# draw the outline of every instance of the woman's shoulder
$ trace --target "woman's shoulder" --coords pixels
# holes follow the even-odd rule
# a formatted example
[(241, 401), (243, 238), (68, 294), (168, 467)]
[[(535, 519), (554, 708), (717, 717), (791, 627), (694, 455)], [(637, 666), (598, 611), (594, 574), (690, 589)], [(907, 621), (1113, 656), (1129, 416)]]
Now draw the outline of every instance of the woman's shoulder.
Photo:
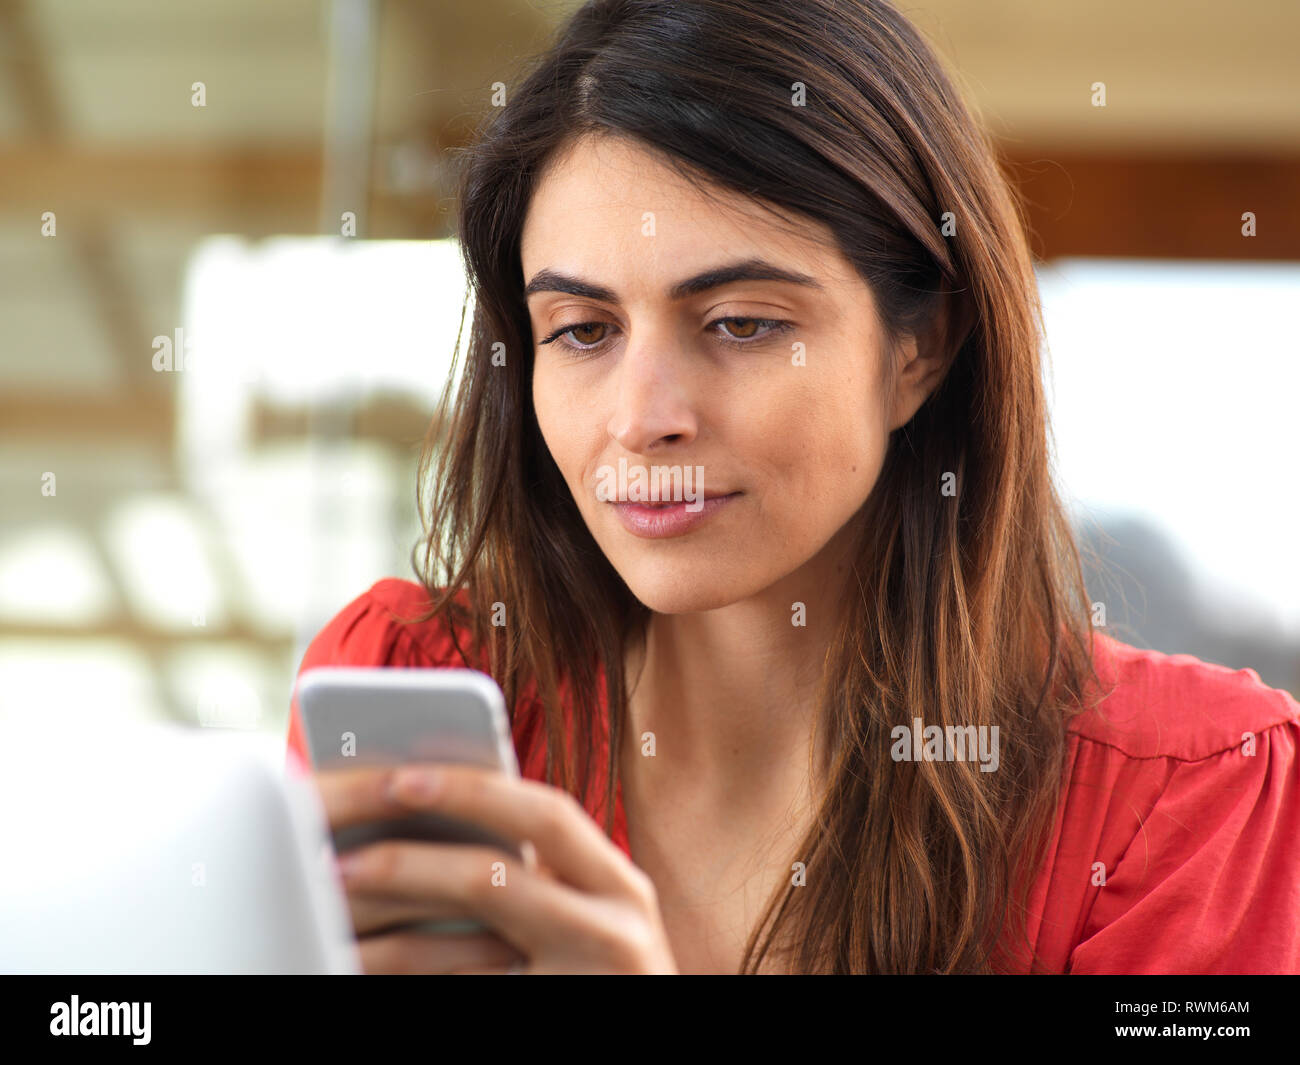
[[(314, 636), (304, 654), (300, 670), (320, 665), (412, 666), (482, 668), (470, 659), (469, 634), (465, 620), (453, 620), (445, 610), (432, 619), (420, 620), (435, 601), (429, 589), (413, 581), (397, 578), (383, 578), (342, 607)], [(468, 617), (468, 596), (462, 588), (453, 598), (462, 618)]]
[(1053, 859), (1043, 884), (1044, 938), (1040, 943), (1064, 970), (1077, 973), (1263, 973), (1300, 971), (1300, 851), (1293, 843), (1300, 835), (1300, 705), (1288, 692), (1267, 686), (1253, 669), (1232, 669), (1188, 655), (1138, 649), (1098, 633), (1095, 666), (1109, 694), (1071, 721), (1066, 794), (1060, 810)]
[(1094, 662), (1106, 696), (1071, 719), (1068, 730), (1085, 741), (1106, 746), (1122, 757), (1134, 759), (1166, 758), (1187, 762), (1199, 761), (1245, 745), (1270, 728), (1300, 725), (1300, 704), (1288, 691), (1268, 686), (1252, 668), (1233, 669), (1189, 655), (1137, 648), (1097, 631)]

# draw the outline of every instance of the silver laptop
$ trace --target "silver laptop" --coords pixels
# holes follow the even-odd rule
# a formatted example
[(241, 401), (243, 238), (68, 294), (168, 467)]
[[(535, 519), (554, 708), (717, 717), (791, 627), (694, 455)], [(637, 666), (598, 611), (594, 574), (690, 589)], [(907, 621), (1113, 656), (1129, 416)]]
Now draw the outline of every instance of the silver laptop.
[(76, 730), (38, 722), (11, 728), (0, 750), (0, 865), (0, 972), (76, 974), (359, 974), (361, 969), (343, 892), (333, 873), (328, 830), (318, 796), (307, 779), (285, 769), (283, 741), (261, 734), (173, 725), (89, 726), (78, 720)]

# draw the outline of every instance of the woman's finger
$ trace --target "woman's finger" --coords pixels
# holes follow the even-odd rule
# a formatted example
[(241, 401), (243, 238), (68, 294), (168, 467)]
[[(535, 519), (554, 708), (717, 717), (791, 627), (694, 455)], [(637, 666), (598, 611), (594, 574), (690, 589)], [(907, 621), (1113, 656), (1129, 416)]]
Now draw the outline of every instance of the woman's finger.
[(331, 829), (336, 830), (354, 825), (387, 818), (409, 812), (409, 807), (393, 799), (388, 793), (389, 784), (395, 771), (393, 767), (363, 767), (319, 771), (313, 775)]
[(445, 974), (478, 971), (507, 971), (512, 964), (522, 965), (524, 961), (521, 955), (498, 937), (490, 933), (439, 935), (394, 932), (364, 937), (357, 942), (364, 973), (415, 974)]
[[(532, 841), (538, 860), (561, 880), (582, 891), (601, 894), (645, 893), (649, 879), (612, 843), (577, 800), (564, 791), (544, 783), (469, 766), (441, 765), (434, 767), (406, 766), (393, 777), (393, 794), (413, 809), (436, 811), (472, 822), (516, 842)], [(420, 785), (430, 779), (429, 769), (433, 769), (437, 780), (432, 791)]]
[(470, 916), (463, 905), (447, 900), (416, 901), (368, 892), (349, 892), (347, 897), (354, 930), (357, 936), (368, 935), (417, 921), (432, 920), (462, 920)]
[(383, 841), (351, 852), (356, 859), (347, 873), (350, 891), (382, 893), (389, 897), (414, 901), (438, 899), (460, 906), (467, 916), (482, 921), (526, 957), (550, 956), (560, 958), (593, 950), (608, 959), (615, 972), (622, 963), (632, 964), (635, 959), (618, 956), (628, 945), (626, 934), (630, 914), (652, 907), (629, 907), (626, 899), (584, 893), (541, 871), (528, 870), (520, 859), (491, 848), (465, 844), (441, 844)]

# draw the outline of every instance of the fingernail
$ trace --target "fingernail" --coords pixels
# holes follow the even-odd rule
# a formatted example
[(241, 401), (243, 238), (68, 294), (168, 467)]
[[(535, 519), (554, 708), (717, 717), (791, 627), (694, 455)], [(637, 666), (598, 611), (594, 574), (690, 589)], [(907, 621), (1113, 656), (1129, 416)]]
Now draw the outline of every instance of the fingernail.
[(401, 770), (394, 774), (388, 790), (389, 797), (402, 801), (426, 801), (436, 798), (442, 782), (442, 775), (438, 770), (424, 768)]

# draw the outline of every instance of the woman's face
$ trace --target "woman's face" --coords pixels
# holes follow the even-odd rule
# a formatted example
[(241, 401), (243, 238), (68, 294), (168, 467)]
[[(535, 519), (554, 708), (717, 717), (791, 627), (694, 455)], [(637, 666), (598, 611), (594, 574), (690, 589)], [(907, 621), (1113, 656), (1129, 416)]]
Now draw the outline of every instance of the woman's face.
[[(520, 253), (534, 343), (533, 400), (542, 435), (596, 542), (639, 600), (658, 613), (711, 610), (760, 593), (785, 579), (792, 600), (832, 590), (823, 583), (881, 469), (890, 431), (910, 419), (925, 393), (902, 366), (894, 394), (885, 395), (885, 340), (870, 291), (832, 242), (831, 232), (809, 221), (794, 235), (746, 198), (714, 188), (708, 198), (632, 140), (602, 136), (579, 139), (546, 170), (527, 214)], [(710, 272), (757, 263), (790, 277), (741, 279), (713, 285)], [(679, 500), (674, 508), (626, 503), (653, 482), (659, 500)]]

